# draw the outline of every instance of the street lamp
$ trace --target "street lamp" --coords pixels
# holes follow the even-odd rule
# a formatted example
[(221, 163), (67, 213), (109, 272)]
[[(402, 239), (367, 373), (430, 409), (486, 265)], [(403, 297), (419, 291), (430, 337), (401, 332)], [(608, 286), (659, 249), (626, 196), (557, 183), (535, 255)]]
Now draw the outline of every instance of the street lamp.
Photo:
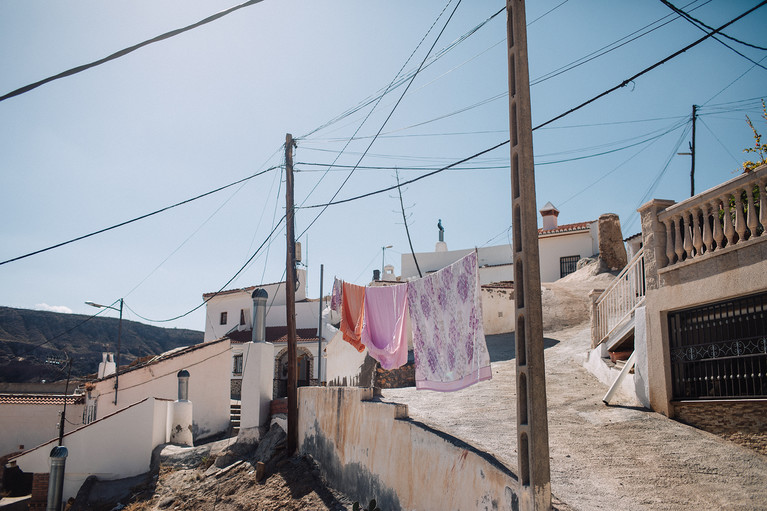
[(114, 387), (115, 393), (114, 400), (114, 404), (117, 405), (118, 380), (120, 363), (120, 353), (121, 337), (122, 323), (123, 303), (123, 299), (121, 297), (119, 309), (109, 305), (103, 305), (90, 301), (86, 301), (85, 304), (98, 308), (105, 308), (114, 310), (119, 312), (118, 336), (115, 362), (116, 366), (115, 371), (115, 383)]
[(382, 281), (383, 279), (384, 274), (385, 256), (385, 250), (389, 248), (393, 248), (393, 245), (389, 245), (387, 246), (383, 246), (382, 249), (382, 259), (381, 276)]

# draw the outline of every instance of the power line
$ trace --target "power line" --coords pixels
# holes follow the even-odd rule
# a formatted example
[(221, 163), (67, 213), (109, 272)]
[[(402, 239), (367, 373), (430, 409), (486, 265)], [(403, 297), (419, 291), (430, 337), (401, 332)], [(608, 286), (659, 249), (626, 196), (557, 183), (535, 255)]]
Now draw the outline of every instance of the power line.
[[(683, 17), (696, 26), (699, 25), (709, 30), (713, 30), (714, 28), (695, 18), (686, 12), (670, 3), (668, 0), (659, 0), (665, 5)], [(767, 48), (759, 46), (749, 43), (728, 35), (724, 33), (720, 33), (721, 36), (743, 45), (753, 48), (767, 51)]]
[[(666, 0), (660, 0), (662, 3), (681, 15), (686, 20), (701, 31), (706, 32), (707, 29), (712, 31), (712, 28), (689, 15)], [(767, 67), (765, 67), (726, 43), (714, 35), (713, 38), (715, 40), (738, 55), (742, 57), (761, 68), (767, 70)]]
[[(412, 76), (406, 87), (382, 124), (375, 136), (370, 142), (356, 164), (359, 165), (382, 131), (394, 113), (418, 74), (422, 69), (426, 61), (449, 24), (461, 3), (462, 0), (458, 0), (453, 10), (421, 62), (416, 71)], [(328, 202), (332, 202), (341, 191), (345, 185), (354, 173), (357, 165), (352, 169)], [(329, 206), (325, 206), (298, 237), (300, 238), (319, 218)], [(447, 6), (453, 0), (449, 0)]]
[(81, 65), (62, 72), (17, 89), (6, 94), (0, 97), (0, 102), (25, 93), (50, 82), (80, 73), (89, 69), (124, 56), (143, 47), (175, 36), (211, 22), (242, 8), (258, 3), (263, 0), (249, 0), (241, 4), (226, 9), (185, 27), (170, 31), (114, 53), (105, 57), (87, 64)]
[(265, 170), (199, 195), (154, 211), (134, 218), (78, 237), (38, 250), (19, 256), (0, 262), (1, 265), (16, 261), (51, 250), (106, 232), (135, 222), (155, 215), (208, 196), (261, 175), (279, 167), (275, 166)]

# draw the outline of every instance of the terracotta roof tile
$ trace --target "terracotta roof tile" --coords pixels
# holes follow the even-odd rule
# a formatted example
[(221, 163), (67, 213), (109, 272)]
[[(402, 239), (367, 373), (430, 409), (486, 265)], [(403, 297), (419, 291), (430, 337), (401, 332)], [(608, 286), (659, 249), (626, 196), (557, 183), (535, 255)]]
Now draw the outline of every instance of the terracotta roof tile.
[[(276, 326), (274, 327), (266, 327), (266, 341), (274, 343), (287, 342), (287, 326)], [(297, 342), (314, 342), (318, 341), (317, 328), (297, 328)], [(239, 344), (252, 341), (252, 329), (245, 330), (230, 332), (227, 336), (233, 344), (235, 343)]]
[(559, 233), (582, 231), (588, 230), (594, 221), (587, 221), (585, 222), (573, 223), (560, 225), (554, 229), (546, 230), (539, 228), (538, 231), (539, 236), (544, 235)]
[[(61, 395), (43, 394), (0, 394), (0, 404), (19, 404), (42, 405), (63, 405), (65, 396)], [(67, 404), (83, 404), (85, 400), (84, 395), (67, 395), (66, 400)]]

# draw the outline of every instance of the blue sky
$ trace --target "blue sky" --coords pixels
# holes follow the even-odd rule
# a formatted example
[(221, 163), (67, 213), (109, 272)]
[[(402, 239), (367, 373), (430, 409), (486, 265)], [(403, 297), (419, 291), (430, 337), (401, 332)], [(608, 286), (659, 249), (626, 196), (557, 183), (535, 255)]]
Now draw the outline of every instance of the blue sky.
[[(348, 167), (323, 171), (338, 156), (337, 165), (355, 165), (403, 91), (399, 87), (385, 96), (362, 125), (370, 106), (306, 137), (311, 131), (377, 93), (391, 82), (443, 9), (448, 0), (374, 2), (265, 0), (202, 27), (0, 103), (0, 216), (0, 260), (5, 260), (136, 217), (283, 163), (285, 132), (297, 136), (295, 201), (306, 206), (328, 202), (348, 175)], [(606, 97), (534, 133), (538, 206), (550, 201), (561, 210), (560, 224), (595, 219), (604, 212), (619, 213), (626, 236), (640, 231), (635, 209), (649, 198), (682, 200), (689, 195), (689, 157), (674, 154), (687, 151), (691, 104), (701, 105), (697, 134), (696, 188), (699, 192), (734, 177), (753, 138), (744, 118), (747, 113), (766, 132), (758, 98), (767, 96), (767, 72), (711, 39)], [(245, 183), (159, 215), (48, 252), (0, 266), (0, 305), (25, 308), (61, 307), (83, 315), (97, 312), (83, 301), (107, 303), (125, 297), (127, 320), (166, 319), (181, 315), (200, 304), (202, 293), (218, 290), (243, 266), (285, 211), (279, 167)], [(410, 167), (441, 167), (508, 139), (505, 14), (499, 15), (427, 67), (416, 78), (360, 165), (386, 169), (357, 169), (337, 196), (341, 199), (395, 185), (394, 166), (404, 181), (425, 173)], [(611, 87), (700, 37), (702, 33), (658, 1), (627, 2), (555, 0), (528, 3), (530, 69), (534, 126), (540, 124)], [(93, 60), (234, 5), (227, 1), (133, 1), (0, 2), (0, 94)], [(505, 146), (464, 165), (402, 188), (415, 251), (433, 251), (440, 217), (449, 249), (507, 243), (510, 222), (509, 149)], [(385, 257), (399, 271), (399, 256), (409, 248), (396, 193), (389, 192), (327, 209), (301, 239), (312, 298), (319, 295), (319, 264), (324, 263), (326, 292), (335, 276), (363, 284), (381, 264), (381, 246), (392, 244)], [(254, 258), (229, 288), (283, 279), (285, 231), (279, 231), (271, 247)], [(443, 49), (506, 5), (499, 1), (463, 1), (434, 48)], [(753, 6), (757, 1), (696, 0), (677, 4), (716, 28)], [(767, 6), (729, 27), (726, 34), (767, 48)], [(566, 72), (541, 81), (551, 73), (633, 33), (665, 23), (652, 32)], [(415, 70), (455, 5), (453, 0), (404, 69)], [(204, 329), (204, 308), (163, 326)], [(767, 67), (767, 52), (728, 41), (738, 51)], [(296, 230), (303, 232), (320, 210), (299, 209)], [(358, 138), (340, 152), (358, 127)], [(632, 146), (596, 157), (578, 158)]]

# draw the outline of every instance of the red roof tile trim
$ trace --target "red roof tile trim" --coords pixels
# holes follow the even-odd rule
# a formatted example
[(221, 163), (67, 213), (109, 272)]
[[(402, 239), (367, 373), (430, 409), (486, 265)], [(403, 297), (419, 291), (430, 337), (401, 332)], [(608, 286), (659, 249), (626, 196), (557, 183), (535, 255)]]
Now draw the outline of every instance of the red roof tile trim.
[[(13, 404), (46, 405), (63, 405), (64, 401), (64, 395), (38, 394), (0, 394), (0, 404)], [(67, 404), (82, 404), (86, 401), (83, 395), (67, 395), (66, 400)]]
[[(287, 326), (266, 327), (266, 342), (287, 342)], [(297, 334), (297, 342), (318, 342), (317, 328), (300, 328), (296, 330)], [(252, 341), (252, 330), (248, 329), (247, 330), (235, 331), (226, 335), (234, 345)]]
[(546, 230), (541, 229), (543, 228), (538, 229), (539, 236), (544, 235), (559, 233), (582, 231), (588, 230), (594, 221), (588, 221), (582, 222), (569, 224), (565, 224), (561, 225), (554, 229)]

